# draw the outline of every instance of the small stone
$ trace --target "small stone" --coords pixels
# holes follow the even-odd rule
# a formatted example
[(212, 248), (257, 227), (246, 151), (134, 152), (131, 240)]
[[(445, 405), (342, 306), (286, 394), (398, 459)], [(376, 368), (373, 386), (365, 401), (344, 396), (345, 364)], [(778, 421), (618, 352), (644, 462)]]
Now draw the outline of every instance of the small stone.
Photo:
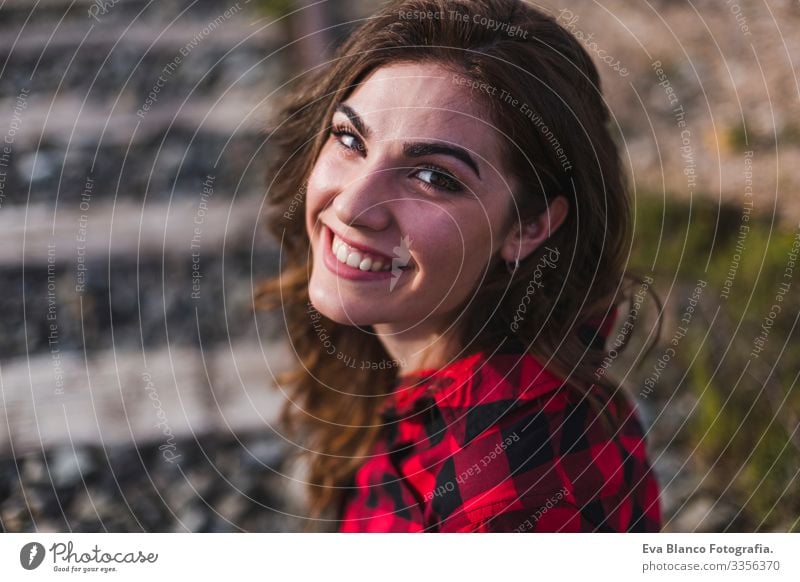
[(206, 496), (214, 481), (214, 476), (208, 472), (199, 470), (195, 470), (188, 473), (187, 477), (193, 488), (196, 493), (193, 494), (196, 496)]
[(26, 503), (29, 510), (36, 518), (47, 512), (46, 511), (46, 507), (48, 504), (48, 497), (52, 497), (52, 491), (45, 493), (37, 488), (27, 488), (25, 492), (25, 497), (23, 502)]
[(247, 446), (241, 450), (241, 457), (243, 462), (246, 466), (259, 467), (265, 470), (268, 467), (272, 468), (280, 466), (286, 455), (282, 441), (275, 439), (260, 439), (247, 444)]
[(165, 497), (172, 511), (184, 509), (198, 499), (198, 494), (188, 480), (184, 477), (179, 476), (167, 489), (161, 492)]
[(230, 521), (236, 524), (247, 509), (248, 503), (242, 493), (233, 491), (226, 494), (219, 503), (217, 507), (217, 512)]
[(86, 450), (79, 448), (73, 450), (71, 447), (58, 450), (53, 453), (52, 461), (48, 464), (53, 481), (53, 483), (56, 487), (63, 488), (76, 485), (82, 477), (87, 475), (94, 471), (94, 463), (91, 457)]
[(99, 519), (102, 520), (104, 515), (108, 515), (113, 509), (112, 503), (110, 498), (106, 493), (100, 492), (89, 492), (84, 491), (75, 497), (70, 508), (72, 515), (78, 519), (90, 521)]
[(18, 171), (20, 176), (24, 179), (34, 183), (44, 180), (53, 175), (54, 171), (58, 164), (52, 154), (42, 149), (38, 149), (35, 153), (25, 153), (21, 155), (18, 160)]
[(44, 462), (42, 456), (38, 454), (32, 454), (21, 457), (20, 464), (20, 471), (21, 479), (27, 484), (40, 484), (48, 481)]
[(6, 502), (0, 510), (0, 521), (2, 521), (3, 526), (7, 532), (19, 532), (23, 531), (23, 527), (27, 519), (27, 512), (24, 507), (15, 503)]
[(177, 515), (179, 521), (174, 526), (173, 531), (180, 532), (188, 530), (190, 532), (196, 532), (201, 531), (207, 520), (207, 516), (198, 507), (191, 507)]

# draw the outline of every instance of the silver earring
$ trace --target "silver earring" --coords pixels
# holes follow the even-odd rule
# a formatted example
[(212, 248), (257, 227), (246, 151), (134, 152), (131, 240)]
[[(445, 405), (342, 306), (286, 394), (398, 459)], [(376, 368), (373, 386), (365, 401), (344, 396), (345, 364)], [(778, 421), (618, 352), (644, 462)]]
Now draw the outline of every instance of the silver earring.
[(509, 261), (506, 262), (506, 267), (509, 273), (509, 274), (514, 275), (518, 269), (519, 267), (519, 260), (517, 257), (513, 263)]

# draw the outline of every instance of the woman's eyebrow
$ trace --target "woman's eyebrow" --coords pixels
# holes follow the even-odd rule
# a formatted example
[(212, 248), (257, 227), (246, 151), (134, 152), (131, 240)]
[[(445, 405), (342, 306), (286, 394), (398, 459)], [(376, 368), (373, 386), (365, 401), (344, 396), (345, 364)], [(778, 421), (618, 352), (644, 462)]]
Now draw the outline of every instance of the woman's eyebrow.
[(346, 115), (355, 128), (365, 139), (369, 139), (371, 132), (370, 128), (365, 124), (360, 116), (349, 106), (343, 103), (339, 103), (335, 108), (335, 112), (340, 112)]
[[(458, 147), (435, 142), (408, 142), (403, 144), (403, 151), (405, 156), (414, 158), (437, 154), (448, 155), (456, 158), (464, 163), (471, 168), (478, 178), (481, 179), (480, 173), (477, 164), (465, 149)], [(365, 139), (369, 139), (372, 132), (362, 119), (351, 107), (344, 103), (338, 103), (334, 112), (340, 112), (346, 115), (355, 128)]]
[(471, 168), (479, 179), (481, 179), (478, 167), (474, 160), (467, 151), (462, 148), (435, 142), (408, 142), (403, 144), (403, 151), (405, 156), (414, 158), (437, 154), (449, 155), (458, 159)]

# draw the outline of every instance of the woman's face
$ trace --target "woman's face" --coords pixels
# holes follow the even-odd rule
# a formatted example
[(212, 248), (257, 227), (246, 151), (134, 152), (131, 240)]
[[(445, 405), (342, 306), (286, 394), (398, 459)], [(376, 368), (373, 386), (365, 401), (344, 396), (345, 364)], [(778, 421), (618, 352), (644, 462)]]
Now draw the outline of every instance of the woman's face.
[(514, 186), (500, 159), (500, 139), (482, 105), (471, 97), (462, 77), (436, 64), (396, 64), (376, 69), (336, 110), (330, 122), (332, 129), (309, 177), (306, 204), (306, 225), (314, 258), (308, 293), (315, 309), (336, 322), (349, 325), (391, 324), (407, 330), (421, 323), (446, 325), (454, 319), (456, 310), (477, 289), (504, 241), (514, 211), (511, 193)]

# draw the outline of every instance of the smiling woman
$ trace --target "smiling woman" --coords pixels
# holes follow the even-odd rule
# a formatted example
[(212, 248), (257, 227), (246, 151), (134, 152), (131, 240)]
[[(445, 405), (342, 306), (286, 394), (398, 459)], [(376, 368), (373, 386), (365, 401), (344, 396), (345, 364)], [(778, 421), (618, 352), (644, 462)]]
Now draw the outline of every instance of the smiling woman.
[[(606, 354), (603, 340), (636, 282), (623, 268), (630, 235), (630, 216), (617, 150), (606, 126), (608, 119), (596, 70), (586, 52), (554, 19), (517, 0), (414, 0), (390, 4), (354, 32), (329, 65), (300, 79), (269, 137), (279, 153), (269, 173), (270, 230), (284, 243), (282, 273), (259, 289), (259, 306), (283, 309), (299, 367), (281, 380), (293, 396), (283, 416), (309, 461), (310, 518), (332, 519), (340, 531), (653, 531), (660, 525), (657, 487), (646, 458), (643, 433), (628, 399), (598, 369)], [(409, 18), (409, 14), (433, 14), (439, 18)], [(330, 346), (320, 343), (320, 326)]]

